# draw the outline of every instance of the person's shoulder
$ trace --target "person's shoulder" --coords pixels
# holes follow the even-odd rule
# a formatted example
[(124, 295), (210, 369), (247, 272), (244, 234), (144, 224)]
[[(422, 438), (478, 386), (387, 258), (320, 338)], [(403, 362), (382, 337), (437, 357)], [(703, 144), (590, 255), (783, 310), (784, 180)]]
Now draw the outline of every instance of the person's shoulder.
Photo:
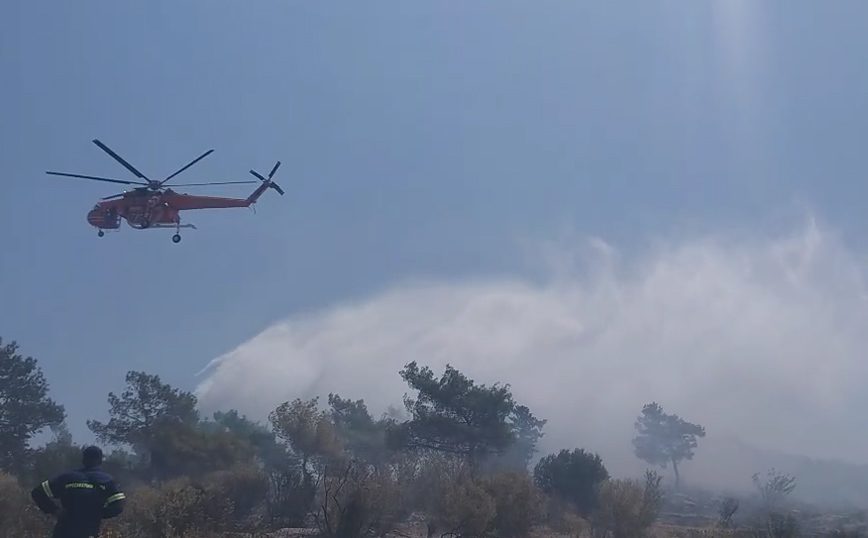
[(70, 469), (54, 476), (51, 481), (56, 483), (71, 482), (76, 481), (80, 476), (79, 472), (75, 469)]
[(109, 473), (100, 469), (94, 469), (92, 470), (88, 470), (87, 474), (95, 481), (99, 483), (111, 483), (115, 482), (114, 477)]

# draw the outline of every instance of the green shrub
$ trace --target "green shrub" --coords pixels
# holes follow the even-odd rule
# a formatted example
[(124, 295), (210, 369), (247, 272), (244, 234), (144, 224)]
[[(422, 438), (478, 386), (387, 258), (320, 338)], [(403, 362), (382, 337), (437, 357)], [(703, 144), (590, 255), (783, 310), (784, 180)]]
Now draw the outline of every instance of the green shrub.
[(548, 496), (566, 501), (579, 514), (585, 516), (591, 513), (595, 507), (597, 496), (597, 489), (600, 483), (610, 477), (599, 455), (586, 452), (582, 449), (575, 449), (571, 451), (565, 449), (555, 454), (547, 455), (539, 460), (534, 469), (534, 480), (538, 487)]

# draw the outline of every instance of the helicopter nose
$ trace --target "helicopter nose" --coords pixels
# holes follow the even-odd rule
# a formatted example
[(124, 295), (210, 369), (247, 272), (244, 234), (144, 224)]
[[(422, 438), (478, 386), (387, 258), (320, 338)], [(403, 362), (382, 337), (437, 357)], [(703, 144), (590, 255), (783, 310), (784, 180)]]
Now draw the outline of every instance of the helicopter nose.
[(102, 224), (104, 220), (103, 215), (103, 211), (99, 209), (93, 209), (87, 213), (87, 220), (90, 225), (98, 227)]

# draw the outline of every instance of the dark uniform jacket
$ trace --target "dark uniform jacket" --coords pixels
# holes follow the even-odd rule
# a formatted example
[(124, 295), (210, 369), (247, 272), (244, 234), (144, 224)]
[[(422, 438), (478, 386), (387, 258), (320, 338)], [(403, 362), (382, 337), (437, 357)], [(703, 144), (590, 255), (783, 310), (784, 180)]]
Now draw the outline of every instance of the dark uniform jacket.
[[(53, 534), (53, 538), (85, 538), (98, 536), (102, 520), (119, 516), (123, 510), (125, 502), (125, 495), (111, 476), (97, 468), (85, 468), (67, 472), (45, 481), (31, 491), (31, 496), (41, 511), (47, 514), (55, 514), (60, 510)], [(59, 499), (61, 508), (52, 500)]]

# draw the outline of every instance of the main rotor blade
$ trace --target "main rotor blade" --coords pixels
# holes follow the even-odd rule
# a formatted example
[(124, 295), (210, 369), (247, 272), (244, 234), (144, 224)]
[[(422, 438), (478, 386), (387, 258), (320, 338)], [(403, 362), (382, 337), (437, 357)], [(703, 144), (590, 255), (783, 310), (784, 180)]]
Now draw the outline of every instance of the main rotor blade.
[(216, 185), (239, 184), (243, 184), (258, 183), (255, 181), (229, 181), (225, 182), (218, 182), (198, 183), (194, 183), (180, 184), (172, 185), (172, 187), (191, 186), (199, 186)]
[(136, 177), (150, 181), (145, 175), (140, 172), (130, 164), (117, 154), (100, 141), (98, 139), (94, 139), (92, 142), (102, 149), (135, 175)]
[(101, 198), (101, 200), (109, 200), (117, 198), (124, 196), (125, 193), (121, 193), (117, 194)]
[(271, 179), (281, 164), (280, 160), (279, 162), (278, 160), (269, 174), (268, 173), (268, 178)]
[(210, 149), (204, 153), (194, 160), (185, 166), (163, 180), (160, 184), (163, 185), (172, 178), (189, 168), (212, 153), (214, 150)]
[(147, 183), (141, 182), (122, 180), (117, 179), (86, 175), (85, 175), (46, 171), (46, 174), (60, 176), (78, 178), (94, 180), (129, 185), (147, 185)]

